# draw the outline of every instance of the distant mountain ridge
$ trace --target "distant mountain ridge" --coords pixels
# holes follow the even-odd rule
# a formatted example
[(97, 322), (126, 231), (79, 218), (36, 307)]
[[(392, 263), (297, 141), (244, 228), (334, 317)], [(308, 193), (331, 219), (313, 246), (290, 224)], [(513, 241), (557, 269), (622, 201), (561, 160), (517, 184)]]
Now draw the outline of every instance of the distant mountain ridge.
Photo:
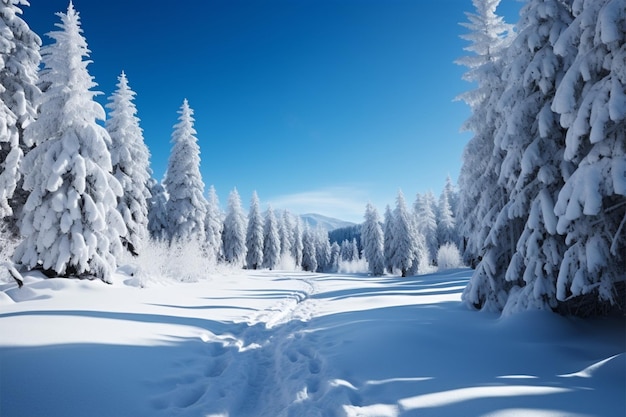
[(324, 229), (329, 232), (333, 230), (346, 227), (355, 226), (356, 224), (351, 222), (338, 219), (314, 213), (300, 214), (300, 218), (311, 227), (320, 227)]

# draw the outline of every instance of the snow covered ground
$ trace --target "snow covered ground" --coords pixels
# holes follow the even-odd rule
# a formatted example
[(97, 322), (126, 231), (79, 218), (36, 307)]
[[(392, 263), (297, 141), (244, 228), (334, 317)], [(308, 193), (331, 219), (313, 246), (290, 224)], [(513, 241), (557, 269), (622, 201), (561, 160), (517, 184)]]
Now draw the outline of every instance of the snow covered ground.
[(49, 417), (196, 416), (209, 417), (350, 416), (487, 416), (491, 417), (626, 416), (626, 338), (624, 319), (572, 319), (538, 311), (505, 318), (467, 310), (458, 300), (472, 271), (456, 270), (410, 278), (255, 271), (214, 273), (205, 281), (193, 283), (149, 282), (145, 289), (135, 286), (137, 280), (118, 272), (112, 286), (98, 281), (46, 279), (31, 273), (24, 288), (18, 290), (12, 282), (0, 285), (0, 417)]

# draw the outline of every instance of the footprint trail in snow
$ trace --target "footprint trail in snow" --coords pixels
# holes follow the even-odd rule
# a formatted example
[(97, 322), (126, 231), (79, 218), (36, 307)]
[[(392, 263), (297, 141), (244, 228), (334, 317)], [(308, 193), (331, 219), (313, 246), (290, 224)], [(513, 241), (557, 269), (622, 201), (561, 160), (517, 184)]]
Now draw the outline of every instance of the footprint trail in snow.
[(231, 325), (232, 333), (223, 334), (203, 333), (189, 357), (175, 364), (172, 377), (154, 384), (161, 392), (152, 399), (152, 406), (164, 415), (181, 416), (250, 416), (259, 417), (302, 416), (305, 411), (307, 416), (322, 415), (313, 403), (326, 393), (321, 376), (326, 365), (315, 347), (317, 343), (316, 336), (307, 331), (307, 321), (314, 315), (316, 302), (311, 296), (317, 291), (314, 284), (306, 275), (291, 279), (299, 281), (302, 289), (286, 292), (270, 307), (246, 317), (243, 322)]

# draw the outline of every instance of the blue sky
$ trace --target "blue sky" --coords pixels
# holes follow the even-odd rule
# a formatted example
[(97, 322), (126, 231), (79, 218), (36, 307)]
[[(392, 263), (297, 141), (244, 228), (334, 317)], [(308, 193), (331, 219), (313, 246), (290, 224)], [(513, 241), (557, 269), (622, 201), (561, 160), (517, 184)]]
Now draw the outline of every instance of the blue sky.
[[(448, 174), (456, 182), (461, 164), (462, 149), (471, 136), (458, 130), (470, 112), (465, 104), (453, 101), (455, 96), (472, 87), (461, 79), (464, 68), (454, 64), (468, 44), (458, 37), (467, 31), (458, 24), (467, 20), (463, 12), (474, 12), (471, 0), (191, 0), (182, 2), (131, 0), (74, 0), (94, 62), (88, 68), (103, 93), (101, 103), (114, 91), (119, 73), (124, 69), (132, 89), (137, 93), (136, 103), (156, 179), (162, 179), (169, 155), (171, 133), (184, 97), (194, 109), (202, 162), (201, 169), (205, 185), (214, 185), (224, 206), (231, 190), (236, 186), (246, 207), (255, 189), (263, 204), (300, 213), (313, 212), (357, 222), (362, 221), (366, 202), (371, 201), (382, 211), (387, 203), (393, 206), (398, 189), (402, 189), (408, 202), (412, 203), (416, 194), (430, 190), (439, 195)], [(31, 7), (24, 7), (24, 20), (41, 36), (44, 44), (51, 41), (46, 35), (60, 19), (53, 13), (67, 10), (68, 0), (30, 0)], [(511, 23), (517, 20), (518, 1), (503, 0), (498, 10)]]

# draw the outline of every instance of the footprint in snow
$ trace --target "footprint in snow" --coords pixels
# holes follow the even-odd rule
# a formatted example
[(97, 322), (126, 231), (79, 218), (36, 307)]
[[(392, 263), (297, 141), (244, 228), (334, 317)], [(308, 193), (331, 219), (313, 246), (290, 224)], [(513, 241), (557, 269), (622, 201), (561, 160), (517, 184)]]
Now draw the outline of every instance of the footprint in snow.
[(218, 358), (211, 363), (207, 368), (204, 374), (207, 377), (213, 378), (221, 376), (226, 369), (229, 365), (229, 361), (223, 358)]
[(288, 351), (286, 354), (287, 357), (291, 363), (293, 363), (297, 362), (298, 358), (298, 356), (296, 352), (294, 351)]
[(175, 391), (173, 397), (173, 401), (175, 406), (181, 408), (186, 408), (191, 406), (197, 403), (201, 399), (205, 392), (203, 388), (199, 386), (185, 386), (181, 387)]
[(320, 360), (316, 358), (312, 358), (309, 362), (309, 370), (311, 374), (319, 374), (321, 370), (322, 366), (322, 364)]

